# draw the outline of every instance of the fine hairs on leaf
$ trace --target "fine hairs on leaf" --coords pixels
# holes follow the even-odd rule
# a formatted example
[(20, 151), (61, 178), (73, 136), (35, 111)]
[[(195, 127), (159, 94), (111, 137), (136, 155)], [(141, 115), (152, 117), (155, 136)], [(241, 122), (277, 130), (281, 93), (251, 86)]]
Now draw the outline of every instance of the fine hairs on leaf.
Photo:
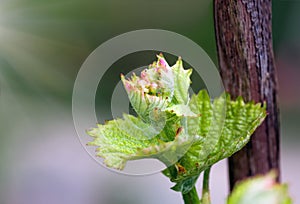
[[(164, 163), (167, 167), (162, 173), (175, 183), (173, 190), (181, 192), (185, 203), (199, 201), (195, 188), (195, 184), (201, 172), (205, 171), (207, 176), (205, 187), (207, 192), (202, 200), (203, 204), (210, 204), (208, 184), (209, 169), (217, 162), (232, 155), (246, 145), (255, 129), (259, 126), (267, 115), (265, 104), (251, 102), (245, 103), (241, 96), (232, 101), (229, 94), (225, 93), (212, 101), (206, 90), (200, 90), (197, 94), (189, 95), (188, 89), (190, 89), (192, 69), (184, 69), (182, 60), (180, 56), (173, 66), (169, 65), (163, 55), (157, 55), (158, 60), (153, 63), (138, 76), (134, 74), (128, 79), (121, 75), (121, 79), (131, 104), (138, 116), (125, 114), (120, 118), (98, 125), (86, 132), (94, 138), (88, 145), (96, 146), (96, 155), (103, 158), (106, 166), (121, 170), (125, 167), (127, 161), (146, 158), (154, 158)], [(229, 204), (235, 204), (236, 196), (229, 198)]]

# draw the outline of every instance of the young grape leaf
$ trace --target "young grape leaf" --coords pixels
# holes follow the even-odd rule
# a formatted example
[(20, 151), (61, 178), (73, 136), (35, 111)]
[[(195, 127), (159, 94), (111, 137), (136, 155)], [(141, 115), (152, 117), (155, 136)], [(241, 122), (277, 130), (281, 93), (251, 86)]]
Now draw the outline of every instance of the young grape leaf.
[(166, 169), (164, 172), (171, 180), (177, 184), (172, 189), (185, 193), (193, 188), (192, 182), (190, 182), (190, 178), (198, 177), (201, 172), (212, 165), (225, 158), (229, 157), (234, 153), (240, 150), (249, 140), (251, 135), (258, 126), (259, 126), (266, 116), (266, 107), (252, 102), (248, 103), (244, 103), (243, 99), (240, 97), (235, 101), (231, 100), (228, 94), (223, 95), (215, 100), (211, 104), (208, 94), (204, 89), (197, 94), (193, 96), (189, 103), (191, 110), (197, 114), (201, 114), (201, 116), (197, 118), (189, 118), (187, 127), (190, 135), (195, 134), (199, 139), (195, 141), (184, 156), (180, 159), (176, 165), (180, 165), (184, 170), (179, 171), (177, 167), (174, 165)]
[[(172, 141), (166, 142), (162, 140), (163, 135), (161, 134), (170, 130), (164, 130), (159, 134), (149, 137), (152, 130), (155, 133), (154, 127), (150, 126), (138, 118), (133, 116), (124, 114), (123, 119), (118, 119), (109, 121), (103, 125), (98, 123), (98, 127), (94, 128), (87, 132), (90, 136), (94, 137), (94, 140), (88, 143), (88, 145), (97, 146), (96, 153), (97, 156), (104, 158), (104, 163), (109, 167), (121, 170), (124, 168), (127, 161), (145, 158), (155, 158), (163, 162), (167, 166), (174, 164), (177, 161), (185, 154), (193, 142), (193, 138), (189, 137), (181, 127), (176, 131), (174, 131), (174, 137)], [(178, 120), (170, 120), (176, 122)], [(145, 130), (151, 130), (148, 132)]]
[(264, 176), (258, 176), (248, 179), (237, 184), (234, 188), (231, 194), (228, 199), (227, 204), (254, 204), (252, 203), (259, 204), (291, 204), (292, 201), (288, 194), (288, 188), (286, 184), (280, 184), (276, 183), (275, 179), (276, 175), (273, 171)]

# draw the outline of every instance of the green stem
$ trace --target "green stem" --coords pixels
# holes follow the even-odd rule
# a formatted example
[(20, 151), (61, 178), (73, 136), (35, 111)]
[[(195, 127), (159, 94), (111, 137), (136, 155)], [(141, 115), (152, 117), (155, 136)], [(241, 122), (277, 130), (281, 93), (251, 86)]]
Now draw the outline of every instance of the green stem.
[(204, 172), (203, 182), (202, 195), (202, 204), (211, 204), (210, 198), (209, 183), (209, 176), (211, 167), (207, 168)]
[(182, 194), (183, 198), (185, 204), (200, 204), (200, 202), (197, 191), (196, 190), (195, 185), (192, 190), (185, 194)]

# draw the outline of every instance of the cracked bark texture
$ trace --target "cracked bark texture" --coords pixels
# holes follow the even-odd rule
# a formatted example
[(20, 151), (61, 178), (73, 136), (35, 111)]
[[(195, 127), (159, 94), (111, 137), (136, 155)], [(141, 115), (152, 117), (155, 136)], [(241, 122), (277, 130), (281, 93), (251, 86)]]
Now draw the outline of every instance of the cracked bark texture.
[(277, 99), (277, 84), (275, 64), (272, 43), (271, 14), (271, 0), (214, 0), (214, 14), (218, 59), (220, 71), (226, 91), (230, 93), (235, 98), (241, 95), (247, 101), (253, 100), (256, 102), (266, 102), (268, 115), (266, 119), (260, 127), (256, 130), (247, 146), (229, 158), (229, 170), (230, 184), (231, 190), (237, 181), (241, 180), (249, 176), (265, 173), (273, 169), (277, 170), (279, 176), (279, 121)]

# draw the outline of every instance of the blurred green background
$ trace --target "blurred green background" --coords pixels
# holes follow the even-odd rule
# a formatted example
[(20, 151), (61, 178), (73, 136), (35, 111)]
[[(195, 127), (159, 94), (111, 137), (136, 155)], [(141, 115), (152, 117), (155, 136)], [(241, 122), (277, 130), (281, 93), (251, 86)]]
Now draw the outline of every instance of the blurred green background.
[[(116, 174), (102, 167), (89, 157), (77, 138), (72, 119), (72, 89), (78, 71), (89, 54), (102, 43), (117, 35), (133, 30), (151, 28), (168, 30), (184, 35), (200, 45), (216, 64), (216, 49), (213, 25), (212, 2), (207, 0), (189, 1), (166, 0), (160, 1), (131, 0), (127, 1), (116, 0), (110, 1), (48, 0), (0, 0), (0, 163), (0, 204), (51, 204), (70, 203), (77, 204), (166, 203), (182, 203), (180, 195), (169, 189), (173, 184), (160, 174), (143, 177), (132, 177)], [(290, 183), (291, 193), (296, 203), (300, 203), (299, 191), (300, 187), (299, 165), (300, 99), (299, 89), (300, 85), (300, 0), (274, 0), (273, 5), (273, 34), (276, 60), (279, 74), (282, 144), (282, 180)], [(214, 203), (223, 203), (226, 198), (228, 187), (226, 160), (222, 162), (212, 169), (212, 194)], [(112, 90), (121, 69), (112, 68), (106, 78), (97, 97), (97, 111), (107, 115)], [(127, 56), (124, 63), (120, 62), (129, 72), (131, 63), (137, 62), (148, 64), (155, 59), (153, 53), (142, 55), (138, 53), (134, 56)], [(114, 83), (107, 83), (113, 79)]]

